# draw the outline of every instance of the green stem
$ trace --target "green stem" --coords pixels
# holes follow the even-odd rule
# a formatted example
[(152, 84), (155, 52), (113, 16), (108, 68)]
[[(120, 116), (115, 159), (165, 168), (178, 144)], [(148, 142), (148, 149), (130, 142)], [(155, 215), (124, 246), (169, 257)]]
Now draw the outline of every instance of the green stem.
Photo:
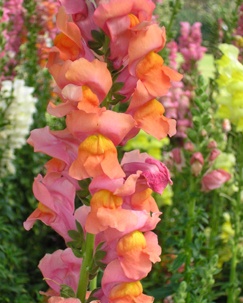
[(212, 202), (212, 210), (211, 225), (210, 238), (209, 242), (209, 246), (211, 250), (209, 252), (209, 258), (210, 258), (214, 255), (215, 249), (215, 238), (218, 232), (218, 226), (219, 218), (221, 218), (218, 214), (218, 209), (221, 207), (218, 207), (218, 196), (216, 191), (214, 191)]
[(166, 28), (166, 32), (168, 43), (171, 37), (171, 33), (170, 33), (172, 25), (173, 25), (173, 22), (178, 11), (179, 6), (180, 2), (180, 0), (176, 0), (176, 2), (173, 8), (173, 10), (169, 23), (168, 27)]
[(80, 276), (78, 286), (76, 297), (79, 298), (82, 303), (86, 303), (85, 302), (86, 293), (89, 281), (89, 277), (88, 268), (90, 265), (93, 257), (94, 243), (95, 235), (88, 233), (87, 233), (86, 237), (85, 248), (83, 254), (84, 254), (81, 268), (80, 272)]
[(97, 288), (97, 276), (95, 276), (94, 279), (93, 278), (90, 282), (90, 291), (91, 291)]
[[(185, 264), (185, 271), (186, 273), (185, 280), (189, 286), (190, 282), (190, 278), (189, 269), (191, 265), (191, 261), (192, 253), (191, 249), (189, 246), (193, 241), (193, 224), (192, 219), (194, 215), (195, 210), (196, 200), (192, 195), (190, 195), (190, 200), (188, 206), (188, 221), (186, 233), (185, 242), (187, 252), (187, 256)], [(190, 186), (190, 190), (189, 192), (190, 194), (194, 193), (194, 182), (193, 177), (191, 174)], [(187, 303), (190, 302), (190, 294), (188, 291), (186, 301)]]
[(242, 163), (242, 159), (240, 159), (239, 164), (239, 178), (238, 191), (237, 202), (234, 213), (235, 219), (235, 234), (233, 244), (233, 254), (231, 262), (230, 277), (230, 287), (228, 295), (227, 303), (232, 303), (236, 302), (235, 293), (237, 285), (236, 283), (237, 279), (237, 273), (236, 268), (237, 264), (238, 242), (240, 234), (240, 211), (241, 198), (242, 182), (242, 178), (243, 174), (242, 171), (243, 167)]

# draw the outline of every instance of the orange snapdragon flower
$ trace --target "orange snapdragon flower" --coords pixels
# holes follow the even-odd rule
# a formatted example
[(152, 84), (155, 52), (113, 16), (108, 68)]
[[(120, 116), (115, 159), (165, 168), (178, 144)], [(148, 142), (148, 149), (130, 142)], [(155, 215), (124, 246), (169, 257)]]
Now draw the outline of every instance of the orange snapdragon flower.
[(76, 179), (80, 180), (91, 177), (95, 177), (103, 174), (108, 176), (110, 179), (116, 178), (125, 177), (125, 174), (121, 168), (118, 161), (117, 156), (117, 151), (114, 145), (111, 140), (100, 134), (90, 136), (83, 141), (80, 145), (78, 151), (78, 157), (72, 164), (69, 171), (70, 176)]

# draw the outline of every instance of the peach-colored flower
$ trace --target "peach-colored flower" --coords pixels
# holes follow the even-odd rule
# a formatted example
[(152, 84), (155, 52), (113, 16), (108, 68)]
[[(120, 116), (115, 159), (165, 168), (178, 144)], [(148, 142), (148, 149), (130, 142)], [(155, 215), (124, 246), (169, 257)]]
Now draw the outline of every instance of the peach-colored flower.
[(117, 151), (114, 145), (111, 140), (100, 134), (96, 135), (89, 136), (80, 144), (78, 152), (78, 157), (72, 164), (69, 171), (70, 176), (76, 179), (80, 180), (91, 177), (95, 177), (103, 174), (108, 176), (110, 179), (124, 177), (125, 175), (118, 162), (117, 155)]
[(107, 190), (100, 190), (94, 194), (90, 201), (91, 211), (88, 216), (85, 224), (85, 228), (89, 233), (96, 234), (107, 229), (109, 227), (119, 230), (119, 231), (123, 231), (131, 226), (135, 225), (137, 221), (137, 217), (129, 210), (123, 209), (121, 207), (123, 203), (123, 199), (120, 197), (115, 195), (111, 192)]

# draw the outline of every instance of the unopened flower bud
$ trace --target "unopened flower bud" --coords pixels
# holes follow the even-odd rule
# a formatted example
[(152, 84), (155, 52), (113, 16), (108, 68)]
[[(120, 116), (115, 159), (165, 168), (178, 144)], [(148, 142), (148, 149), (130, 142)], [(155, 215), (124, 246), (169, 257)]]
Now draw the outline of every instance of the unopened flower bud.
[(195, 148), (194, 149), (194, 145), (190, 142), (188, 142), (190, 141), (186, 142), (184, 147), (186, 151), (187, 150), (193, 152)]
[(203, 136), (206, 136), (207, 134), (207, 132), (204, 128), (201, 132), (202, 137)]
[(212, 142), (211, 140), (207, 146), (208, 149), (216, 148), (217, 146), (217, 142), (214, 140), (212, 140)]
[(197, 160), (192, 164), (191, 169), (191, 171), (193, 175), (197, 177), (201, 172), (202, 168), (202, 164)]
[(209, 161), (213, 161), (220, 155), (221, 151), (217, 149), (213, 149), (210, 154)]

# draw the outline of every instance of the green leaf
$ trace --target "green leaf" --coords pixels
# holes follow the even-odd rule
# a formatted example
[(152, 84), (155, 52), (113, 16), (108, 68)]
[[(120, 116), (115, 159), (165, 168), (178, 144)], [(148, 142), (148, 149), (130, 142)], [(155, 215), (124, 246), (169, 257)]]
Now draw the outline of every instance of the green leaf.
[(199, 75), (197, 83), (198, 83), (198, 87), (200, 87), (204, 86), (205, 83), (204, 78), (202, 75)]
[(207, 125), (211, 120), (212, 119), (211, 115), (205, 113), (204, 115), (203, 113), (202, 120), (203, 125)]
[(201, 96), (204, 92), (205, 91), (201, 88), (197, 88), (196, 87), (195, 92), (197, 96)]
[(90, 194), (88, 189), (84, 189), (82, 190), (77, 190), (76, 193), (79, 199), (81, 200), (81, 199), (86, 197)]
[(199, 110), (195, 108), (191, 108), (190, 110), (193, 116), (200, 116), (200, 111)]
[(172, 272), (177, 270), (178, 269), (185, 263), (186, 259), (186, 254), (184, 253), (179, 254), (178, 256), (173, 262), (171, 266), (171, 270)]
[(102, 43), (94, 41), (88, 41), (88, 46), (92, 49), (98, 49), (102, 47)]
[(99, 261), (103, 259), (106, 255), (106, 252), (104, 251), (99, 250), (98, 252), (97, 250), (94, 256), (95, 261)]
[(126, 99), (126, 96), (116, 93), (112, 95), (114, 96), (114, 97), (120, 101), (124, 101), (122, 100)]
[(105, 242), (106, 241), (103, 241), (99, 243), (96, 248), (96, 251), (100, 250), (100, 249)]
[(106, 268), (107, 264), (97, 261), (96, 264), (103, 270)]
[(207, 101), (208, 97), (209, 96), (205, 93), (203, 94), (202, 94), (200, 98), (201, 98), (201, 100), (203, 103)]
[(76, 296), (74, 291), (70, 286), (66, 285), (60, 285), (61, 287), (60, 293), (61, 297), (66, 298), (75, 298)]
[(177, 291), (178, 288), (180, 283), (171, 283), (161, 288), (156, 289), (148, 293), (150, 295), (154, 297), (156, 301), (157, 300), (160, 299), (165, 298), (173, 294)]
[(194, 143), (196, 142), (198, 137), (198, 133), (194, 130), (192, 128), (188, 128), (187, 133), (188, 138)]
[(82, 198), (81, 201), (84, 205), (89, 206), (90, 206), (90, 199), (88, 198)]
[(78, 232), (75, 230), (68, 230), (68, 234), (72, 239), (78, 241), (76, 240), (80, 240), (80, 236), (79, 232)]
[(123, 88), (124, 84), (123, 82), (115, 82), (112, 86), (111, 90), (113, 94), (114, 93), (115, 93)]
[(80, 234), (80, 235), (84, 235), (83, 229), (80, 223), (78, 222), (80, 221), (75, 220), (76, 225), (77, 229)]
[(102, 32), (96, 30), (92, 30), (91, 33), (92, 38), (97, 42), (102, 43), (103, 43), (104, 35)]
[(204, 107), (202, 103), (201, 98), (197, 97), (195, 97), (194, 100), (195, 105), (201, 110), (203, 110)]
[(73, 254), (78, 258), (82, 258), (83, 256), (83, 255), (82, 251), (78, 250), (80, 249), (72, 248)]

